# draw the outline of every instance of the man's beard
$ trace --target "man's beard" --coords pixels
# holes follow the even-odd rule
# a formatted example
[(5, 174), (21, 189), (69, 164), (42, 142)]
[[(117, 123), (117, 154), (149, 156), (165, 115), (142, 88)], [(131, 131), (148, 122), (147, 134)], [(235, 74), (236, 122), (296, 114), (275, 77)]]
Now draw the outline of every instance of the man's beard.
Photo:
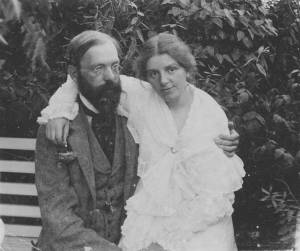
[(84, 97), (99, 111), (99, 115), (101, 119), (109, 123), (111, 123), (115, 116), (120, 99), (120, 96), (122, 91), (119, 76), (116, 81), (107, 80), (103, 85), (96, 87), (91, 86), (91, 85), (79, 72), (78, 78), (78, 82), (79, 90)]

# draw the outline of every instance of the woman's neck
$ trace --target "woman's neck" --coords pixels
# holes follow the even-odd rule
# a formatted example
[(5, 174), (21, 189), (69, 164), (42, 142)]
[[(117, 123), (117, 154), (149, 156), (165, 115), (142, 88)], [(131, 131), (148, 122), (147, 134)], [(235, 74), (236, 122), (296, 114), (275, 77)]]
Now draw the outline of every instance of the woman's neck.
[(189, 112), (191, 108), (191, 105), (193, 101), (193, 90), (191, 86), (187, 86), (184, 93), (178, 98), (177, 102), (171, 103), (173, 104), (168, 104), (171, 113), (175, 123), (178, 134), (181, 131), (185, 124), (188, 117)]
[(167, 104), (170, 110), (177, 110), (182, 109), (186, 107), (189, 107), (192, 102), (193, 98), (193, 92), (191, 87), (190, 84), (187, 84), (184, 91), (177, 99), (166, 101)]

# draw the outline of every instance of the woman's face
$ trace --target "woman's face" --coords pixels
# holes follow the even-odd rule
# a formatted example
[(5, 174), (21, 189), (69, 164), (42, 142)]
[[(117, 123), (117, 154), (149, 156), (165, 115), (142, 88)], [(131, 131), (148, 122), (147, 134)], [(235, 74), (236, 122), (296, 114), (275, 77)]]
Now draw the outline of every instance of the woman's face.
[(149, 59), (146, 65), (146, 78), (147, 80), (161, 97), (168, 103), (175, 102), (180, 99), (181, 95), (184, 93), (185, 89), (188, 84), (187, 79), (187, 74), (186, 70), (177, 63), (172, 57), (167, 54), (163, 54), (159, 55), (155, 55)]

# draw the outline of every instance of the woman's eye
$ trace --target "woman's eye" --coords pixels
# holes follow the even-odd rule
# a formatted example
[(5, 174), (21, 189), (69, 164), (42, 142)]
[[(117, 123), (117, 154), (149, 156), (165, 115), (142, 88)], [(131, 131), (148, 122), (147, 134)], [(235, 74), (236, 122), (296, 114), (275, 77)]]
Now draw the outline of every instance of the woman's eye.
[(157, 78), (158, 74), (157, 72), (153, 71), (149, 73), (149, 76), (152, 78)]
[(170, 67), (168, 70), (169, 73), (173, 73), (177, 68), (173, 67)]

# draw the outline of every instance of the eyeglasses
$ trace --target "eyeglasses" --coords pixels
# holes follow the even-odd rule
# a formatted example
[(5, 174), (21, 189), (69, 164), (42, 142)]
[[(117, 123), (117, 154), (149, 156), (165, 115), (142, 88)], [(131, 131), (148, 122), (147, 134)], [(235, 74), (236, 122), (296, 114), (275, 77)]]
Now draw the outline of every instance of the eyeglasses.
[(120, 73), (120, 72), (122, 68), (120, 64), (118, 63), (116, 63), (109, 66), (104, 65), (100, 64), (102, 65), (97, 65), (97, 66), (91, 69), (85, 68), (87, 69), (83, 68), (80, 70), (83, 70), (88, 71), (92, 73), (97, 76), (100, 76), (104, 74), (108, 66), (109, 67), (110, 67), (113, 73), (117, 74)]

